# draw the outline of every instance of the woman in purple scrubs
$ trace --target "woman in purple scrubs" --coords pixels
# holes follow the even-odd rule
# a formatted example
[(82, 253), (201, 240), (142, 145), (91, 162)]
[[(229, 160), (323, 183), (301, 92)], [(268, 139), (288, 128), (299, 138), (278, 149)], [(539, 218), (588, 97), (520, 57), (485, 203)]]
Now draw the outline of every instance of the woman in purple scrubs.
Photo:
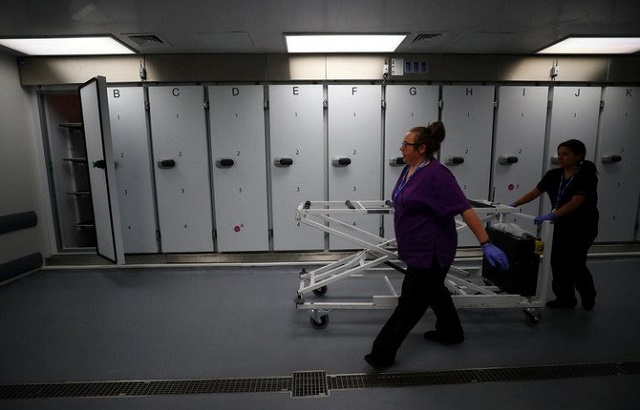
[(450, 294), (444, 283), (445, 277), (455, 257), (457, 246), (457, 236), (455, 216), (460, 215), (478, 240), (487, 259), (494, 267), (496, 263), (503, 269), (508, 269), (508, 262), (505, 254), (491, 243), (481, 221), (473, 210), (452, 173), (434, 157), (445, 137), (444, 123), (437, 121), (425, 127), (415, 127), (407, 132), (400, 148), (406, 165), (393, 191), (394, 212), (394, 222), (399, 258), (407, 264), (407, 268), (398, 305), (374, 341), (371, 352), (364, 359), (375, 369), (385, 369), (393, 364), (398, 349), (408, 334), (423, 316), (428, 307), (432, 308), (437, 318), (435, 329), (424, 334), (425, 339), (445, 344), (461, 343), (464, 339), (464, 333)]

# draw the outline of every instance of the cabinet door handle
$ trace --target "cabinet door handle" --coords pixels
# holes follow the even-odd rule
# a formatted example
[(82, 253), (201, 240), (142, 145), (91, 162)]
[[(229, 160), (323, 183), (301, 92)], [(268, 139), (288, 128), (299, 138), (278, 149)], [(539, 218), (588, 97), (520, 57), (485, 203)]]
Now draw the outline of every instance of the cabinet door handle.
[(222, 158), (224, 159), (218, 159), (216, 162), (216, 166), (219, 168), (229, 168), (234, 166), (235, 165), (235, 161), (232, 159), (226, 158)]
[(176, 165), (176, 163), (174, 159), (162, 159), (158, 161), (158, 167), (162, 169), (170, 169), (175, 167)]
[(500, 165), (511, 165), (517, 163), (519, 159), (517, 156), (511, 155), (500, 155), (498, 161)]
[(405, 165), (404, 158), (400, 156), (401, 157), (393, 157), (389, 159), (389, 165), (392, 166), (401, 166)]
[(602, 157), (602, 163), (605, 164), (612, 164), (617, 163), (622, 161), (622, 156), (618, 155), (607, 155)]
[(279, 167), (288, 167), (292, 165), (294, 163), (293, 162), (292, 158), (280, 157), (276, 157), (274, 160), (274, 166)]
[(335, 167), (345, 167), (351, 164), (351, 159), (347, 157), (336, 157), (332, 159), (332, 165)]
[(463, 157), (455, 156), (450, 156), (445, 159), (445, 165), (450, 166), (454, 166), (459, 165), (464, 163), (464, 159)]

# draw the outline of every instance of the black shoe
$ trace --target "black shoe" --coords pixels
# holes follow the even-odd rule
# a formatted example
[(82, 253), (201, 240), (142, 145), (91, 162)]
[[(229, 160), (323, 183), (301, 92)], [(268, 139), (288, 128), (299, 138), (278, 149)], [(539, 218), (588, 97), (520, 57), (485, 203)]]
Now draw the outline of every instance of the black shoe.
[(571, 301), (567, 301), (558, 299), (554, 300), (553, 300), (546, 303), (545, 306), (549, 308), (573, 308), (575, 307), (577, 303), (575, 300)]
[(452, 336), (444, 334), (436, 330), (429, 331), (424, 333), (424, 337), (428, 340), (440, 343), (446, 345), (461, 344), (464, 340), (464, 336), (460, 335), (461, 336)]
[(365, 356), (364, 359), (368, 364), (377, 370), (385, 370), (393, 365), (394, 361), (393, 359), (389, 360), (382, 360), (376, 357), (372, 354), (370, 353)]

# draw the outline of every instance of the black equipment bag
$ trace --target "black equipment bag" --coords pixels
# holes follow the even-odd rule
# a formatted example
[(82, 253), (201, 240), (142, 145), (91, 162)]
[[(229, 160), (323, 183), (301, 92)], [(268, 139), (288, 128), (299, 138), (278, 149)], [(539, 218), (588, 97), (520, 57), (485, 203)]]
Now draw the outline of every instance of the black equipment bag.
[(517, 236), (489, 227), (486, 229), (492, 243), (503, 251), (507, 256), (510, 266), (509, 270), (504, 271), (497, 267), (492, 267), (485, 258), (483, 258), (482, 275), (486, 280), (510, 294), (519, 294), (523, 296), (532, 296), (536, 295), (538, 268), (540, 256), (535, 252), (536, 244), (536, 239), (532, 237), (523, 237)]

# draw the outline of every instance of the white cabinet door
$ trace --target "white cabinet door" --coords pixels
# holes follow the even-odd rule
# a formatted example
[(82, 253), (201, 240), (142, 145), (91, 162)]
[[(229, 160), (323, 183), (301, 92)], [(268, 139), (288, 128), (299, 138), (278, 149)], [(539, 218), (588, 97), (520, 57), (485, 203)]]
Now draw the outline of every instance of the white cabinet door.
[[(383, 165), (384, 169), (384, 190), (383, 199), (387, 200), (392, 199), (392, 191), (404, 166), (400, 149), (400, 145), (406, 132), (410, 129), (417, 126), (425, 126), (430, 123), (438, 120), (439, 86), (413, 85), (387, 85), (385, 91), (385, 129)], [(384, 215), (384, 236), (389, 239), (395, 237), (392, 215)]]
[[(382, 128), (381, 85), (328, 85), (328, 151), (329, 201), (364, 200), (380, 200), (382, 193), (382, 169), (381, 162)], [(381, 218), (375, 215), (366, 215), (350, 218), (342, 218), (339, 220), (375, 235), (380, 234)], [(339, 238), (330, 237), (329, 243), (330, 249), (354, 249), (360, 246)]]
[(90, 80), (79, 88), (86, 145), (89, 174), (97, 240), (97, 253), (109, 260), (118, 264), (125, 263), (120, 220), (114, 160), (113, 156), (106, 82), (105, 77), (99, 76)]
[(149, 88), (150, 117), (153, 149), (153, 161), (155, 172), (157, 203), (162, 252), (168, 253), (185, 252), (213, 252), (213, 236), (208, 152), (203, 87), (197, 86), (155, 86)]
[(218, 252), (259, 251), (269, 250), (267, 182), (264, 100), (264, 86), (248, 86), (212, 86), (208, 88), (210, 108), (211, 146), (212, 153), (214, 197)]
[(606, 87), (603, 92), (604, 105), (601, 118), (599, 149), (595, 161), (599, 171), (599, 202), (600, 218), (598, 242), (616, 242), (637, 240), (636, 223), (636, 216), (638, 211), (640, 192), (640, 163), (637, 156), (640, 151), (640, 87)]
[(152, 165), (146, 116), (144, 89), (140, 87), (109, 87), (108, 92), (113, 148), (118, 189), (118, 197), (120, 208), (121, 223), (125, 253), (158, 253), (156, 218), (152, 171)]
[[(548, 88), (532, 86), (503, 86), (498, 88), (498, 109), (496, 115), (496, 122), (493, 163), (493, 200), (508, 205), (535, 187), (542, 177), (548, 96)], [(531, 215), (537, 215), (540, 207), (540, 198), (522, 206), (522, 212)], [(532, 222), (523, 227), (530, 232), (535, 233), (537, 229)]]
[[(556, 167), (555, 160), (557, 156), (557, 148), (560, 143), (570, 139), (578, 139), (586, 145), (587, 153), (586, 158), (594, 161), (598, 126), (601, 94), (602, 90), (600, 87), (554, 87), (553, 92), (548, 148), (545, 158), (545, 171)], [(552, 208), (546, 195), (543, 201), (542, 213), (549, 213)]]
[(325, 201), (325, 164), (323, 89), (323, 85), (269, 85), (269, 93), (270, 145), (271, 193), (273, 224), (273, 246), (275, 251), (288, 250), (324, 250), (324, 233), (295, 220), (295, 209), (301, 201)]
[[(491, 162), (495, 90), (493, 86), (468, 86), (443, 86), (443, 101), (442, 118), (446, 131), (446, 137), (442, 145), (440, 159), (453, 173), (468, 199), (488, 199), (490, 195), (489, 189)], [(458, 242), (459, 246), (467, 246), (478, 245), (475, 238), (467, 228), (460, 233)]]

